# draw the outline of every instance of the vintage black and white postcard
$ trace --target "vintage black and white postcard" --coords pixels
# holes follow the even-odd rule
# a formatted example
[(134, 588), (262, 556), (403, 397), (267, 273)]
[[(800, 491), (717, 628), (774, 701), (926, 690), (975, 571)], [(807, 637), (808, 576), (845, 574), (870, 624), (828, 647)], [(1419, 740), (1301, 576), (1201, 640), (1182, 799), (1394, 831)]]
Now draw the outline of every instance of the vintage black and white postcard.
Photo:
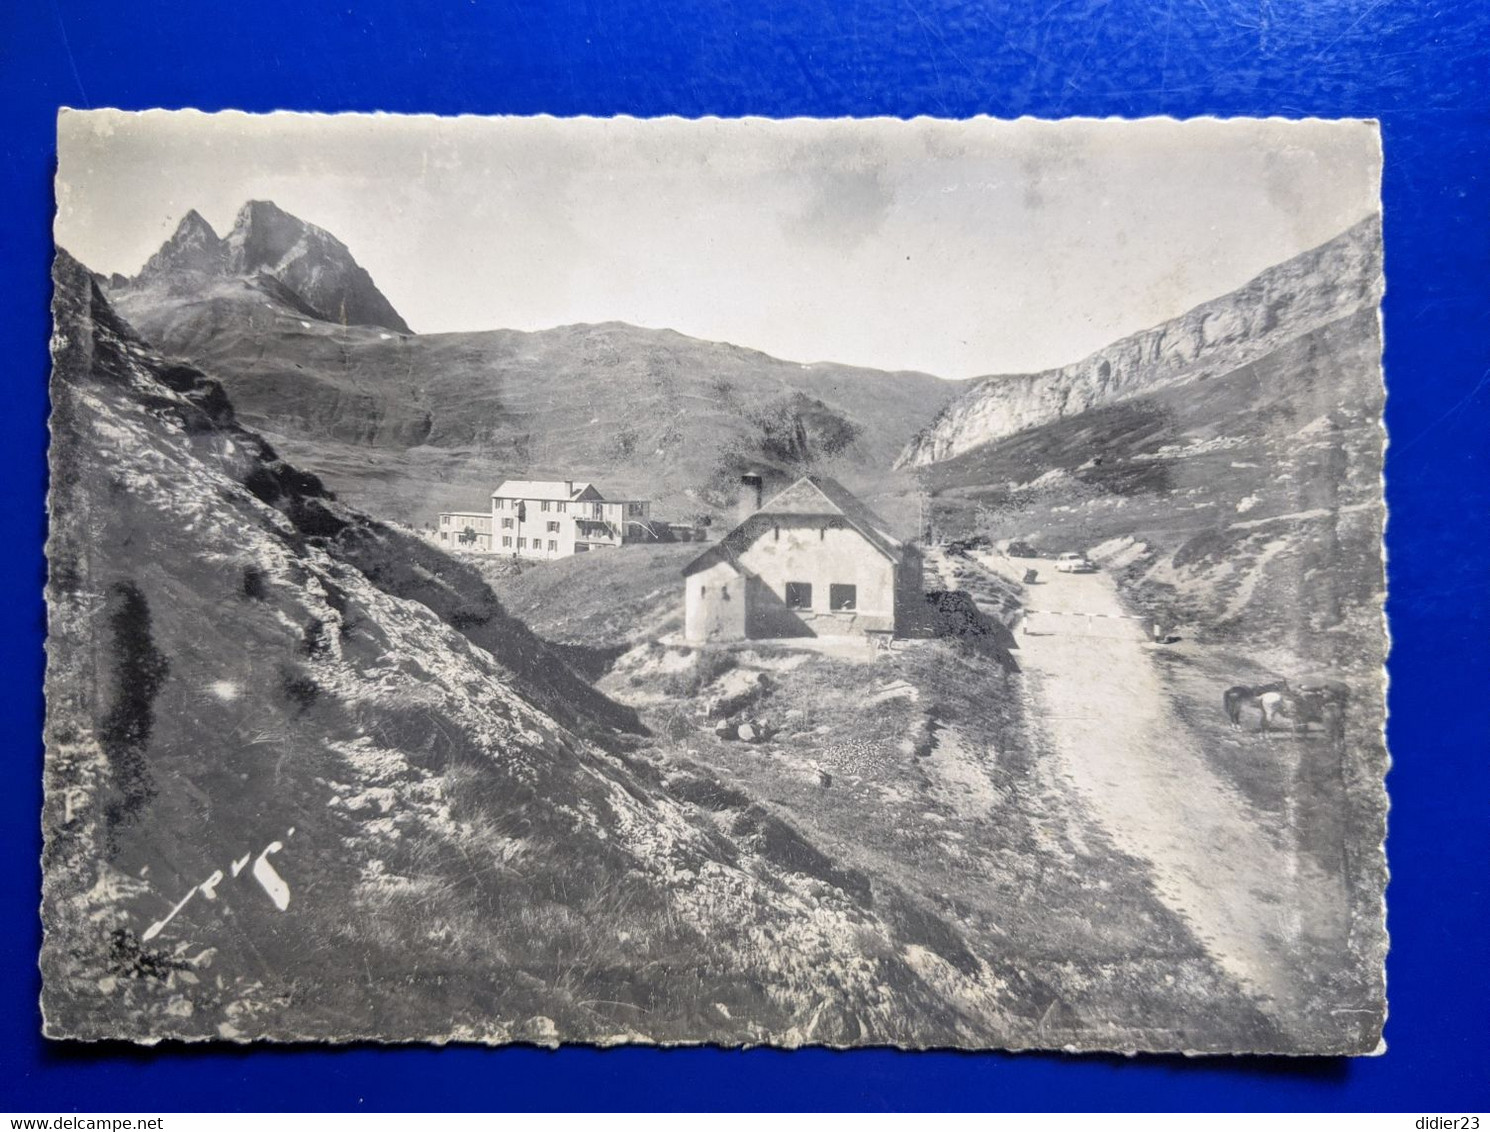
[(1365, 121), (568, 120), (66, 111), (60, 116), (49, 552), (43, 987), (46, 1033), (61, 1038), (754, 1044), (1363, 1054), (1378, 1051), (1385, 1012), (1382, 254), (1377, 126)]

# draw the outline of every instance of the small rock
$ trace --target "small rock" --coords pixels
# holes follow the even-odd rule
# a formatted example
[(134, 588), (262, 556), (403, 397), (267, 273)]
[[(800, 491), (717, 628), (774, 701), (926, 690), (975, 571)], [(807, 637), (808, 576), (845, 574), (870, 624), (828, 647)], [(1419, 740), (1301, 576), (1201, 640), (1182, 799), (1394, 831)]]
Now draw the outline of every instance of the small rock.
[(747, 723), (739, 726), (737, 732), (739, 739), (746, 742), (753, 742), (757, 740), (759, 733), (756, 727), (751, 724)]
[(234, 1039), (240, 1037), (242, 1032), (230, 1023), (226, 1022), (221, 1022), (217, 1028), (219, 1036), (225, 1039)]
[(165, 1013), (170, 1016), (183, 1018), (191, 1016), (194, 1012), (194, 1006), (192, 1002), (183, 996), (176, 996), (169, 1001), (165, 1008)]
[(725, 739), (734, 739), (738, 737), (738, 730), (736, 724), (725, 722), (717, 725), (714, 729), (715, 736)]
[(118, 984), (117, 978), (113, 976), (107, 976), (98, 980), (98, 986), (101, 991), (106, 994), (111, 994), (116, 988)]

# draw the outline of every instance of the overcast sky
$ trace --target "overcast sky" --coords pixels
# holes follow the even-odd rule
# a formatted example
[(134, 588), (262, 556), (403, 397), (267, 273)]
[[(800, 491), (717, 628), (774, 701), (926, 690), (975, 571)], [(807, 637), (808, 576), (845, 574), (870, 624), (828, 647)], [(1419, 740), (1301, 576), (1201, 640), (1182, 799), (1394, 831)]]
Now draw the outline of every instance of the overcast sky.
[(782, 358), (922, 370), (948, 377), (1030, 371), (1060, 365), (1238, 286), (1264, 268), (1331, 238), (1378, 207), (1380, 156), (1376, 126), (1363, 122), (1207, 121), (738, 121), (506, 119), (168, 113), (65, 112), (59, 130), (57, 241), (94, 270), (134, 274), (192, 207), (225, 235), (244, 200), (267, 199), (340, 237), (416, 332), (519, 328), (618, 320), (761, 349)]

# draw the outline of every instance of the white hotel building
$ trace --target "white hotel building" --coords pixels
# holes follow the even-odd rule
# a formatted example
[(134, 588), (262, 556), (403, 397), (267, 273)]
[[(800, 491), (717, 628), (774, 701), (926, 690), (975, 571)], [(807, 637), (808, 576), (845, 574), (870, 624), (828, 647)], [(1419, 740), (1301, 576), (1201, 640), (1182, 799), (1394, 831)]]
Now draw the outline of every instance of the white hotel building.
[(441, 512), (436, 538), (443, 545), (489, 553), (539, 559), (559, 558), (639, 541), (652, 541), (656, 536), (650, 524), (650, 503), (643, 500), (606, 500), (593, 484), (570, 481), (540, 481), (508, 480), (493, 492), (490, 512)]

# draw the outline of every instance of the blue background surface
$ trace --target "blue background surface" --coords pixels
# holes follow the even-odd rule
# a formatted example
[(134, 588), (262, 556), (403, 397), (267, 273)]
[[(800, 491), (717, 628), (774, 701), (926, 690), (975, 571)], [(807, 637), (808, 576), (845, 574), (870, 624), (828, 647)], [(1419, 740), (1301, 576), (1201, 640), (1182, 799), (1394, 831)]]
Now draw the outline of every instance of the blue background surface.
[[(5, 664), (0, 705), (9, 788), (0, 794), (0, 911), (0, 1109), (58, 1111), (239, 1109), (738, 1108), (1490, 1109), (1486, 870), (1490, 870), (1490, 511), (1484, 440), (1490, 432), (1490, 64), (1490, 4), (1386, 0), (997, 0), (844, 0), (840, 3), (599, 0), (588, 3), (313, 3), (308, 0), (126, 4), (11, 0), (0, 14), (0, 104), (6, 112), (0, 169), (0, 341), (5, 345), (0, 440), (8, 478), (0, 499), (0, 646)], [(1379, 117), (1384, 133), (1391, 612), (1391, 922), (1389, 1053), (1363, 1061), (1147, 1058), (689, 1050), (273, 1049), (90, 1048), (42, 1042), (37, 1000), (45, 411), (55, 109), (82, 106), (656, 115), (1342, 115)]]

